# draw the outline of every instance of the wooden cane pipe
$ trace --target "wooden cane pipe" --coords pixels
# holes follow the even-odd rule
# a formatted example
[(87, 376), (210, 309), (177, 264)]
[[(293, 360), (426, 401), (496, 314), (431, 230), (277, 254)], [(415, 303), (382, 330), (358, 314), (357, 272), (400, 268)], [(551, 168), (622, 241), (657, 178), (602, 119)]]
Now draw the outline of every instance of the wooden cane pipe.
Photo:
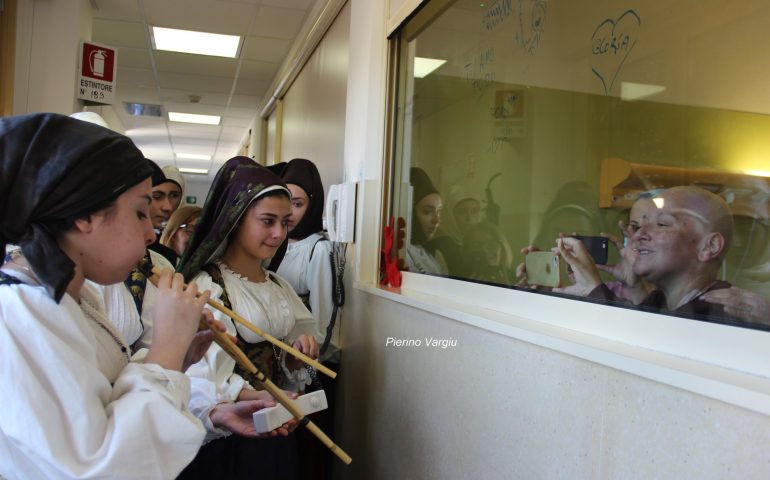
[[(202, 320), (199, 326), (209, 329), (213, 334), (215, 342), (242, 367), (254, 375), (271, 395), (292, 414), (299, 424), (303, 425), (340, 459), (346, 464), (351, 464), (352, 458), (337, 445), (297, 407), (295, 403), (279, 388), (261, 372), (257, 368), (245, 354), (230, 338), (227, 334), (212, 327)], [(153, 274), (147, 278), (157, 287), (158, 273), (153, 269)]]
[(353, 460), (348, 454), (337, 445), (297, 407), (295, 403), (287, 396), (283, 390), (278, 387), (260, 371), (256, 367), (250, 360), (232, 341), (226, 334), (210, 327), (207, 323), (201, 322), (202, 325), (210, 329), (214, 334), (215, 341), (242, 367), (254, 375), (257, 379), (264, 387), (279, 403), (285, 407), (300, 424), (305, 426), (309, 430), (328, 448), (339, 458), (346, 464), (350, 464)]
[[(333, 371), (291, 346), (285, 343), (260, 329), (239, 315), (215, 300), (209, 299), (207, 304), (231, 318), (234, 321), (244, 326), (274, 345), (282, 349), (331, 378), (336, 378), (337, 374)], [(153, 267), (152, 273), (159, 276), (161, 272), (159, 268)]]

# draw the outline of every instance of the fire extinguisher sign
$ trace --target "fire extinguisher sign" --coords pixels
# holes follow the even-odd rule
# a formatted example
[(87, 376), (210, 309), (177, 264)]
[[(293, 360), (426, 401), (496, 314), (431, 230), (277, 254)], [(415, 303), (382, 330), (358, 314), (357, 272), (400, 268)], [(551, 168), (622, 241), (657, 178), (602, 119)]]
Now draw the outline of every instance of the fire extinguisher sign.
[(100, 104), (114, 104), (117, 61), (117, 52), (115, 48), (89, 42), (82, 42), (81, 49), (79, 75), (77, 86), (77, 98)]

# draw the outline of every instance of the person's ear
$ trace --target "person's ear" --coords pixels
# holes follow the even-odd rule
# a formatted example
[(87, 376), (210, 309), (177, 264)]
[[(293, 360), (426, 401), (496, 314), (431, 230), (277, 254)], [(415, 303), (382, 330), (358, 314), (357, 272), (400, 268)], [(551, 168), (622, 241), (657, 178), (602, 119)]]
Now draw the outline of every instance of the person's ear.
[(716, 258), (718, 258), (725, 248), (725, 240), (722, 234), (716, 232), (707, 234), (703, 237), (698, 255), (698, 260), (701, 262), (709, 262)]
[(74, 228), (78, 230), (79, 232), (84, 233), (90, 233), (93, 228), (93, 224), (92, 219), (90, 215), (83, 217), (79, 218), (74, 221)]

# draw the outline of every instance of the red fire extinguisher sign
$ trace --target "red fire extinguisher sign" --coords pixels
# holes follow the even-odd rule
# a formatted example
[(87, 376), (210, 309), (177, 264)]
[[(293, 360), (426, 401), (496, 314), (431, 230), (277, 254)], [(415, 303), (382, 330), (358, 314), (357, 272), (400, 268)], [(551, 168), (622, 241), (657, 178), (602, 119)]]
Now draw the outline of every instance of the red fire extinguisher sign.
[(117, 50), (112, 47), (83, 41), (81, 50), (79, 76), (77, 86), (77, 98), (100, 104), (110, 104), (114, 103), (117, 60)]
[(101, 46), (85, 42), (83, 44), (82, 72), (82, 76), (110, 82), (113, 82), (113, 70), (115, 58), (115, 50)]

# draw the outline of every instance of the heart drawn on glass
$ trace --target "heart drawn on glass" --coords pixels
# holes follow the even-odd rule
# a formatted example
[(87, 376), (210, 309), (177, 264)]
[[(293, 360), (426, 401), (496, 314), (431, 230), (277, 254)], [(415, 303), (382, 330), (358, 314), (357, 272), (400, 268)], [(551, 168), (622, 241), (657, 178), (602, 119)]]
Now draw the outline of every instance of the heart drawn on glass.
[(617, 77), (622, 69), (624, 63), (637, 41), (637, 34), (642, 21), (633, 9), (629, 9), (615, 20), (609, 18), (604, 20), (598, 25), (593, 34), (591, 43), (592, 63), (592, 71), (601, 81), (606, 95), (611, 91)]

